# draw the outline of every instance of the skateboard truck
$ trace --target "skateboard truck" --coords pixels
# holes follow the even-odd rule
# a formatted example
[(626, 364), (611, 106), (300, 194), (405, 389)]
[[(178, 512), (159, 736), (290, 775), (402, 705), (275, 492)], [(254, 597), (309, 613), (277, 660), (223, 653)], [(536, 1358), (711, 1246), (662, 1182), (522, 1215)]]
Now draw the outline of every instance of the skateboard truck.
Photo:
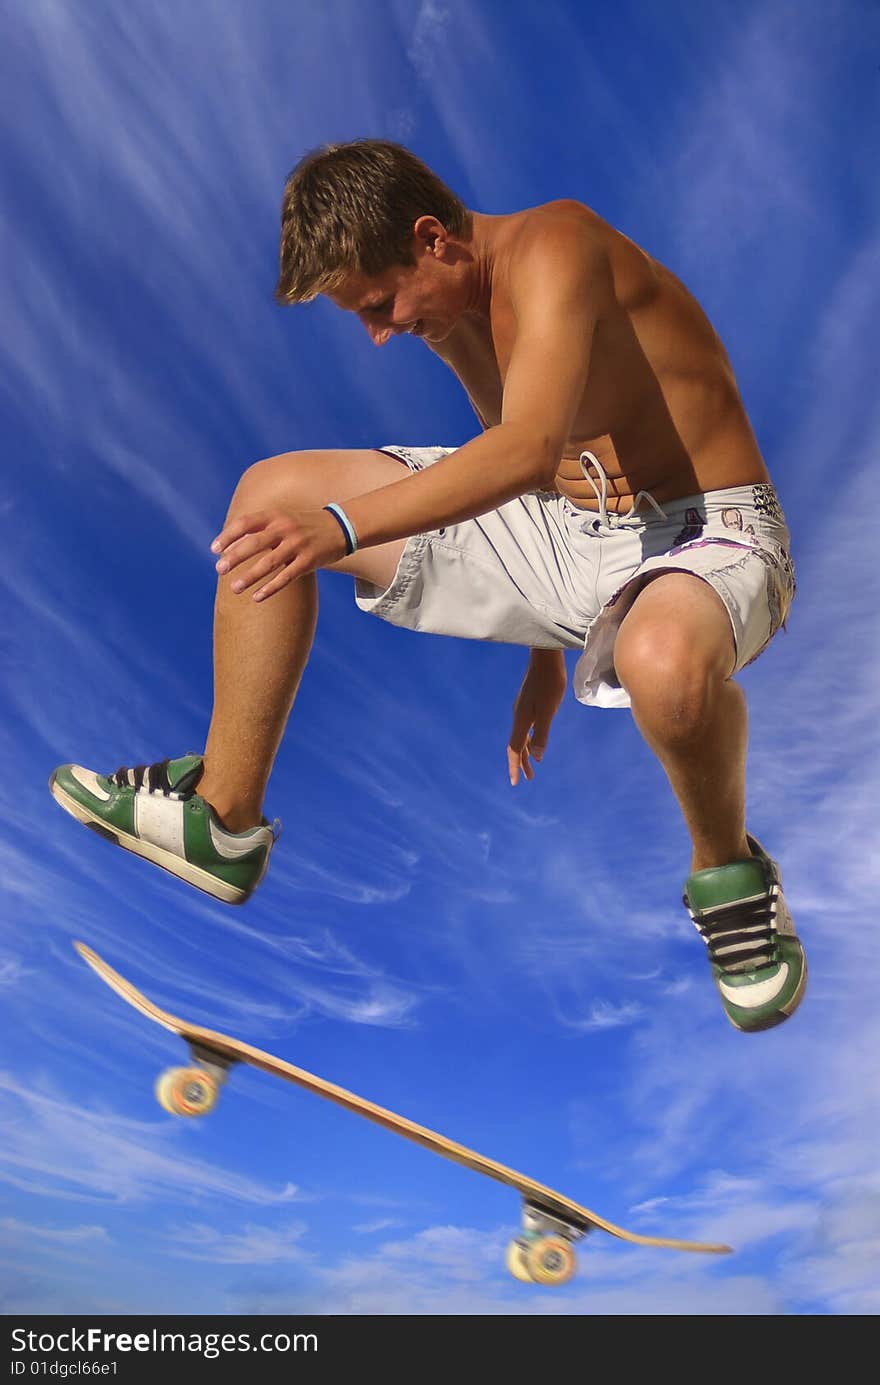
[(522, 1230), (520, 1236), (509, 1243), (506, 1260), (508, 1270), (519, 1282), (559, 1285), (571, 1279), (576, 1269), (576, 1256), (572, 1244), (586, 1235), (591, 1229), (590, 1224), (577, 1225), (545, 1207), (533, 1202), (524, 1201), (522, 1211)]
[(224, 1084), (233, 1061), (206, 1046), (190, 1041), (188, 1045), (192, 1061), (192, 1066), (170, 1068), (161, 1073), (155, 1085), (156, 1098), (163, 1109), (174, 1115), (196, 1116), (208, 1114), (217, 1103), (220, 1087)]

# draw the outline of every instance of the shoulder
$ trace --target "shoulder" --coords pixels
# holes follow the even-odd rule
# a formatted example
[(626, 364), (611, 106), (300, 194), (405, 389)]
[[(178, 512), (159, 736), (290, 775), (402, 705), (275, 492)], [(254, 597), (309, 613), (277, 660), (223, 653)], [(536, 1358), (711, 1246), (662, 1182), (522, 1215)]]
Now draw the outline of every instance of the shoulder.
[(519, 214), (511, 228), (507, 248), (506, 278), (512, 299), (516, 301), (540, 291), (544, 296), (549, 290), (566, 295), (572, 292), (607, 295), (612, 288), (611, 266), (605, 239), (597, 230), (595, 217), (583, 203), (566, 199), (545, 204)]
[(512, 258), (539, 251), (544, 247), (565, 246), (570, 248), (599, 251), (603, 248), (602, 238), (597, 231), (597, 218), (584, 203), (566, 199), (555, 201), (525, 210), (511, 219), (509, 248)]

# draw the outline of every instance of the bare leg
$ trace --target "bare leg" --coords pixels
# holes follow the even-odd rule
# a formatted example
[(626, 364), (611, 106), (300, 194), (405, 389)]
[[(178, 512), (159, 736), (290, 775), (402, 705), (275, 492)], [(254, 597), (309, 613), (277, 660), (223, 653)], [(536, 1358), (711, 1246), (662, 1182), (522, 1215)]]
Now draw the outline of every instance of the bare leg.
[[(205, 771), (197, 788), (230, 830), (240, 831), (259, 823), (267, 783), (314, 638), (318, 606), (317, 581), (314, 574), (292, 583), (262, 603), (253, 602), (252, 592), (232, 593), (231, 582), (238, 574), (234, 572), (218, 579), (214, 629), (214, 709), (205, 752)], [(342, 502), (400, 479), (405, 473), (399, 460), (371, 451), (329, 451), (285, 454), (256, 463), (242, 476), (229, 509), (230, 516), (269, 508), (316, 509), (333, 500)], [(332, 569), (360, 576), (382, 587), (390, 584), (404, 546), (403, 540), (356, 553), (334, 565)]]
[(639, 595), (621, 625), (615, 646), (615, 665), (619, 679), (630, 695), (635, 723), (663, 766), (680, 806), (693, 843), (692, 872), (749, 857), (745, 826), (745, 776), (748, 722), (745, 698), (739, 686), (729, 680), (735, 661), (735, 647), (728, 617), (719, 597), (704, 581), (686, 573), (666, 573), (653, 580)]

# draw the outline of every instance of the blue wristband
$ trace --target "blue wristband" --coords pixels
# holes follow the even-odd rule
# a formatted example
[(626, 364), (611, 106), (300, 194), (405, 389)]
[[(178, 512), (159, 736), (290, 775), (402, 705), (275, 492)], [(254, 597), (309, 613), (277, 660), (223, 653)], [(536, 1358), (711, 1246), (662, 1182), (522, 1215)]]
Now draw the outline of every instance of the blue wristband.
[(342, 507), (335, 502), (326, 505), (324, 509), (330, 512), (335, 517), (343, 532), (346, 540), (346, 555), (352, 555), (359, 547), (357, 535), (353, 525)]

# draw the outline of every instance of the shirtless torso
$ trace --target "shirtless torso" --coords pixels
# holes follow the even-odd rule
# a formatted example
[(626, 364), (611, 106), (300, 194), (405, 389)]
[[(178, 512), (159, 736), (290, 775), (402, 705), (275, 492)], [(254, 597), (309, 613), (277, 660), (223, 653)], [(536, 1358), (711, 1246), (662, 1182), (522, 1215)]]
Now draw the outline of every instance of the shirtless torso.
[(451, 367), (463, 385), (484, 428), (500, 423), (503, 387), (516, 329), (506, 279), (525, 229), (534, 230), (536, 220), (580, 222), (584, 235), (598, 241), (608, 256), (614, 295), (596, 326), (587, 385), (556, 475), (556, 488), (580, 506), (596, 508), (597, 502), (577, 459), (585, 449), (595, 454), (609, 478), (609, 510), (627, 511), (633, 494), (647, 489), (660, 503), (702, 491), (769, 481), (725, 348), (700, 305), (676, 276), (584, 205), (566, 200), (505, 216), (474, 216), (492, 249), (489, 311), (466, 312), (445, 340), (425, 342)]

